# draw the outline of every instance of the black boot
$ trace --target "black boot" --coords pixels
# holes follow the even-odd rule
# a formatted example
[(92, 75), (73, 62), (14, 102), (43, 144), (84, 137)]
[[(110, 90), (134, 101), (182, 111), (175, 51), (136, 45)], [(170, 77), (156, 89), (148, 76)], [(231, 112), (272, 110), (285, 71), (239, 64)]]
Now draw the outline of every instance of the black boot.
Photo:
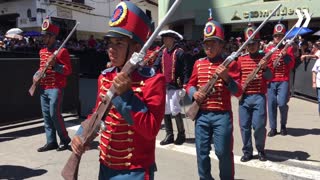
[(182, 116), (180, 113), (175, 116), (176, 122), (178, 133), (177, 139), (175, 140), (174, 144), (178, 145), (182, 145), (185, 142), (186, 138), (185, 134), (185, 130), (183, 122)]
[(45, 144), (44, 146), (37, 149), (38, 152), (43, 152), (51, 150), (56, 149), (58, 148), (58, 144), (56, 142), (52, 142), (52, 143)]
[(286, 136), (287, 134), (287, 130), (285, 125), (281, 125), (281, 128), (280, 133), (282, 136)]
[(174, 141), (173, 129), (172, 124), (171, 115), (165, 115), (164, 120), (165, 127), (166, 131), (166, 136), (160, 143), (160, 145), (165, 145), (173, 143)]
[(277, 129), (271, 129), (268, 134), (269, 137), (272, 137), (276, 135), (277, 133)]

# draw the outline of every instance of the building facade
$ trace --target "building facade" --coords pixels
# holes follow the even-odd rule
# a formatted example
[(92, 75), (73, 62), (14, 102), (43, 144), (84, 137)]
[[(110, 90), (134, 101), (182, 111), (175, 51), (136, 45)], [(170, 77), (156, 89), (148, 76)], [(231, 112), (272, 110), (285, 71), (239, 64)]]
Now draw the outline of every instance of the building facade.
[[(247, 25), (249, 21), (249, 13), (251, 16), (250, 21), (258, 26), (279, 4), (283, 4), (279, 11), (277, 11), (275, 16), (271, 18), (270, 22), (264, 26), (264, 28), (260, 31), (264, 38), (269, 39), (272, 32), (273, 25), (280, 20), (290, 29), (296, 22), (297, 18), (295, 11), (297, 9), (307, 9), (310, 14), (313, 14), (312, 19), (309, 25), (309, 28), (317, 30), (320, 24), (320, 11), (318, 11), (319, 0), (210, 0), (198, 2), (193, 0), (183, 0), (183, 1), (173, 17), (169, 23), (169, 27), (177, 30), (184, 35), (186, 39), (201, 39), (204, 26), (209, 16), (208, 8), (211, 8), (213, 13), (213, 18), (223, 24), (227, 38), (234, 36), (240, 36)], [(173, 0), (159, 1), (159, 16), (160, 20), (164, 16), (168, 9), (172, 5)]]
[[(115, 7), (121, 0), (9, 0), (0, 0), (0, 25), (1, 23), (0, 35), (5, 33), (5, 31), (11, 28), (16, 27), (20, 28), (25, 31), (40, 31), (40, 29), (43, 19), (50, 16), (54, 22), (58, 24), (61, 28), (60, 36), (65, 37), (79, 20), (80, 24), (75, 35), (77, 39), (88, 39), (90, 35), (94, 35), (97, 38), (102, 38), (109, 27), (108, 23)], [(148, 14), (157, 25), (158, 13), (158, 7), (157, 0), (147, 0), (147, 1), (131, 0), (135, 3)]]

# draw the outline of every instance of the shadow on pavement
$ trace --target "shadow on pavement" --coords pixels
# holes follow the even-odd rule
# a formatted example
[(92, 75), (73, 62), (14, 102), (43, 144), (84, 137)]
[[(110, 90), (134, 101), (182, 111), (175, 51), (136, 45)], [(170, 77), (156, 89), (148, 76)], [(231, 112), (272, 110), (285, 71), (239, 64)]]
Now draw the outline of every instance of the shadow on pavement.
[(186, 138), (186, 139), (185, 143), (192, 144), (196, 143), (195, 142), (195, 138)]
[[(44, 129), (43, 125), (35, 127), (34, 127), (21, 130), (9, 132), (7, 133), (0, 134), (0, 142), (8, 141), (16, 139), (22, 137), (26, 137), (35, 135), (39, 134), (44, 133)], [(79, 122), (83, 120), (76, 119), (72, 120), (66, 121), (66, 127), (69, 127), (79, 123)], [(38, 123), (42, 123), (42, 120), (41, 122)]]
[(316, 128), (311, 129), (295, 128), (287, 128), (288, 135), (295, 136), (295, 137), (309, 135), (320, 135), (320, 129), (316, 129)]
[(30, 177), (40, 176), (48, 172), (44, 169), (32, 169), (25, 167), (21, 166), (9, 165), (0, 165), (0, 179), (14, 180), (32, 178)]
[(302, 161), (307, 161), (320, 162), (320, 161), (307, 159), (310, 157), (310, 154), (306, 152), (302, 151), (292, 151), (274, 150), (265, 150), (268, 160), (275, 162), (281, 162), (286, 161), (290, 159), (292, 159)]

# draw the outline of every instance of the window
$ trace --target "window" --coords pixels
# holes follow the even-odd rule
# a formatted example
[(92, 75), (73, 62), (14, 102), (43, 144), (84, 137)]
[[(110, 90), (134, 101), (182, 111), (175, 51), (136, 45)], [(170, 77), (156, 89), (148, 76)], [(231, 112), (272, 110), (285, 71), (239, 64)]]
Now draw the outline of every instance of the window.
[(72, 2), (81, 3), (81, 4), (85, 4), (85, 0), (72, 0)]
[(32, 17), (31, 10), (29, 8), (27, 11), (27, 17), (30, 18)]

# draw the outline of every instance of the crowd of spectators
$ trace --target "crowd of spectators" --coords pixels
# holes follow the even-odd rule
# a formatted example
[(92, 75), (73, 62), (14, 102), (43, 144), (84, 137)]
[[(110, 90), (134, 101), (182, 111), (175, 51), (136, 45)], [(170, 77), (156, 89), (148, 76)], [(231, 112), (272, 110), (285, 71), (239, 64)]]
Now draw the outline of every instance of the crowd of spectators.
[[(40, 50), (42, 46), (41, 37), (26, 37), (21, 40), (4, 38), (6, 37), (0, 36), (0, 51), (14, 51), (36, 53)], [(105, 53), (107, 45), (105, 39), (95, 39), (92, 34), (88, 40), (77, 40), (73, 39), (69, 40), (66, 44), (66, 48), (72, 52), (83, 51), (89, 51), (87, 50)], [(185, 50), (185, 52), (192, 56), (194, 60), (198, 59), (205, 56), (202, 46), (202, 40), (184, 40), (180, 42), (180, 46)], [(310, 54), (313, 46), (313, 41), (308, 41), (299, 36), (296, 40), (295, 44), (297, 52), (296, 53), (297, 58), (305, 54)], [(240, 46), (242, 45), (243, 41), (241, 37), (233, 38), (235, 37), (231, 37), (226, 41), (224, 49), (223, 56), (227, 57), (229, 55), (233, 52), (237, 51)], [(267, 46), (271, 43), (266, 40), (260, 40), (260, 51), (263, 52)], [(58, 40), (58, 46), (63, 42)], [(160, 47), (162, 42), (157, 42)], [(245, 53), (245, 48), (242, 52)]]

